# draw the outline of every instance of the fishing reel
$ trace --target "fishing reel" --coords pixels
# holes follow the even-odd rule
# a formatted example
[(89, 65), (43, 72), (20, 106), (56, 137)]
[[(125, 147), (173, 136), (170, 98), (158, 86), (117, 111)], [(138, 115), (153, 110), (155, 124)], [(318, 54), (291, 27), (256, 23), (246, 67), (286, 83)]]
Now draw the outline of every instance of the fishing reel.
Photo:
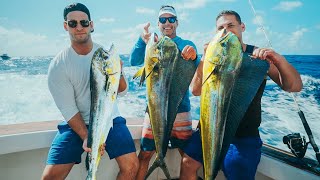
[(291, 133), (293, 134), (289, 134), (283, 137), (283, 142), (285, 145), (286, 143), (288, 147), (295, 156), (299, 158), (303, 158), (306, 152), (309, 141), (307, 144), (305, 137), (306, 136), (301, 137), (300, 133)]

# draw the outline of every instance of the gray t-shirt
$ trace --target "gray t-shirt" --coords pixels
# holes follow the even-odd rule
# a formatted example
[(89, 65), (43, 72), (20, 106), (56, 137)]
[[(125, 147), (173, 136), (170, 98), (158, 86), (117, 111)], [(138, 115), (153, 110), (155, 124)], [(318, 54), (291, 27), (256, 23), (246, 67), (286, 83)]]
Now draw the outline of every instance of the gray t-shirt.
[[(58, 108), (64, 117), (65, 121), (69, 121), (76, 113), (80, 112), (81, 115), (86, 124), (89, 124), (90, 110), (91, 101), (90, 84), (90, 76), (91, 60), (94, 53), (101, 45), (93, 43), (93, 48), (89, 54), (85, 55), (81, 55), (77, 54), (71, 46), (62, 51), (51, 61), (48, 72), (48, 85), (49, 89)], [(113, 118), (120, 116), (116, 100), (113, 111)], [(118, 94), (122, 96), (126, 94), (128, 87), (126, 90)]]

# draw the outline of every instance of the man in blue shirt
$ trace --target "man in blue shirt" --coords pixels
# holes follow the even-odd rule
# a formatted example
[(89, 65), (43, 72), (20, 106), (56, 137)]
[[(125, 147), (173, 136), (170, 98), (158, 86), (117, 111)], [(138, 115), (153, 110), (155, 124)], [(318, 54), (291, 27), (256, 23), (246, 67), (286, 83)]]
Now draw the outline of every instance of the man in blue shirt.
[[(200, 59), (197, 58), (197, 53), (196, 48), (193, 42), (181, 38), (176, 35), (176, 30), (178, 26), (178, 22), (177, 15), (175, 9), (171, 6), (161, 6), (159, 13), (158, 27), (163, 36), (167, 36), (171, 38), (176, 44), (179, 50), (183, 59), (194, 61), (198, 66)], [(190, 105), (189, 92), (188, 90), (179, 106), (177, 117), (176, 117), (170, 140), (171, 144), (171, 148), (179, 148), (180, 154), (184, 153), (181, 150), (184, 146), (189, 138), (192, 134), (192, 121), (190, 111)], [(144, 179), (147, 172), (150, 160), (155, 151), (155, 145), (152, 133), (149, 116), (146, 111), (142, 133), (141, 144), (141, 150), (138, 157), (140, 165), (136, 179)], [(148, 24), (144, 27), (144, 31), (140, 36), (131, 53), (130, 60), (131, 65), (134, 66), (140, 65), (144, 63), (146, 45), (150, 38), (151, 34), (148, 29), (149, 29), (150, 23), (146, 23)]]

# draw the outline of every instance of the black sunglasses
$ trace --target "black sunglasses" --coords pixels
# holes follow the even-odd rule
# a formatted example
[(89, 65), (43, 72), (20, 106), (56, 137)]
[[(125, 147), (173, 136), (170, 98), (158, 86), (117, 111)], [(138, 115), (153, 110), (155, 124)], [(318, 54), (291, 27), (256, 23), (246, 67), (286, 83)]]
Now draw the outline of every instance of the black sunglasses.
[(168, 19), (169, 23), (175, 23), (177, 19), (176, 17), (159, 17), (159, 22), (163, 24), (165, 24)]
[[(70, 28), (74, 28), (77, 27), (78, 23), (78, 21), (74, 20), (68, 20), (70, 21), (66, 21), (66, 22)], [(87, 20), (80, 20), (80, 23), (82, 27), (89, 27), (91, 21)]]

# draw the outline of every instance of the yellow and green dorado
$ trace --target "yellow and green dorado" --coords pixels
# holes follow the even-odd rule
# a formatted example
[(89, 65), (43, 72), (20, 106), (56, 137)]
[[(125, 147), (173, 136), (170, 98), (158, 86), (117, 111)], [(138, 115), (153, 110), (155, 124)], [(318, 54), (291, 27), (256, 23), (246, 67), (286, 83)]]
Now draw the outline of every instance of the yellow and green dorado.
[(187, 61), (183, 59), (174, 41), (168, 37), (164, 36), (158, 40), (156, 35), (152, 34), (146, 48), (144, 67), (137, 72), (134, 78), (141, 76), (140, 85), (146, 80), (147, 97), (148, 103), (148, 111), (155, 143), (156, 151), (157, 155), (155, 160), (147, 173), (145, 180), (152, 173), (155, 168), (160, 167), (163, 171), (167, 179), (171, 179), (167, 166), (164, 160), (167, 150), (173, 126), (178, 110), (178, 108), (181, 103), (184, 96), (188, 90), (191, 81), (196, 69), (196, 64), (192, 61)]
[(201, 93), (200, 118), (202, 147), (203, 151), (204, 169), (204, 175), (206, 180), (215, 178), (221, 166), (222, 161), (225, 156), (221, 157), (221, 153), (227, 150), (229, 146), (223, 146), (223, 142), (226, 122), (232, 93), (234, 85), (240, 71), (242, 60), (242, 46), (237, 36), (230, 32), (228, 32), (224, 29), (216, 33), (213, 39), (208, 45), (204, 59), (203, 72), (203, 79)]
[(86, 180), (96, 180), (96, 174), (101, 156), (100, 151), (101, 146), (104, 144), (111, 128), (112, 128), (113, 124), (112, 113), (114, 102), (116, 101), (118, 90), (121, 71), (120, 57), (116, 54), (114, 46), (112, 45), (109, 50), (105, 50), (102, 48), (97, 49), (94, 54), (91, 62), (90, 79), (91, 101), (90, 118), (89, 122), (88, 139), (87, 145), (92, 151), (88, 154), (89, 160), (88, 174)]

